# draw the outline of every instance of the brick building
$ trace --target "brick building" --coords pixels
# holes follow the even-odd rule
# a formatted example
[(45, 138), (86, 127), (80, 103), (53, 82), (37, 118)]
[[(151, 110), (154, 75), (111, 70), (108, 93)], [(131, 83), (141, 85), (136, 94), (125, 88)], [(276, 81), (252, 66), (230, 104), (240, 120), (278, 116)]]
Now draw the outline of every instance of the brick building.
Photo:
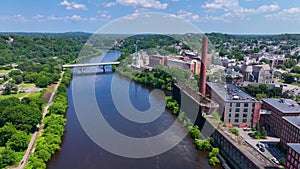
[(286, 160), (286, 164), (285, 168), (288, 169), (299, 169), (300, 167), (300, 144), (292, 143), (291, 143), (286, 144), (288, 145), (288, 154)]
[(280, 141), (285, 148), (287, 148), (287, 143), (300, 143), (300, 116), (286, 116), (288, 117), (283, 117), (283, 123), (281, 123), (282, 127), (280, 139)]
[(273, 133), (277, 136), (280, 137), (281, 132), (283, 124), (283, 116), (299, 116), (300, 114), (300, 105), (296, 102), (290, 99), (268, 98), (264, 99), (262, 99), (262, 104), (261, 108), (263, 113), (261, 113), (260, 123), (265, 126), (265, 128)]
[(225, 85), (220, 83), (207, 82), (207, 92), (212, 100), (219, 104), (218, 112), (222, 117), (223, 120), (227, 125), (232, 126), (230, 125), (241, 127), (253, 127), (258, 123), (259, 119), (260, 106), (260, 102), (251, 96), (244, 92), (234, 85), (230, 84)]

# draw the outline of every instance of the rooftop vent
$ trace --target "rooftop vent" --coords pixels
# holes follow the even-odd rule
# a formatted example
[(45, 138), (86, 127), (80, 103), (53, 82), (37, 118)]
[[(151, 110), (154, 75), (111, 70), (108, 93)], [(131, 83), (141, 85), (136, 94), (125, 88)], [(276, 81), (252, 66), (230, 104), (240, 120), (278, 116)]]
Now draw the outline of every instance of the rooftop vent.
[(239, 100), (239, 96), (235, 95), (234, 97), (233, 95), (233, 100)]
[(279, 102), (281, 103), (285, 103), (285, 100), (282, 98), (280, 98)]

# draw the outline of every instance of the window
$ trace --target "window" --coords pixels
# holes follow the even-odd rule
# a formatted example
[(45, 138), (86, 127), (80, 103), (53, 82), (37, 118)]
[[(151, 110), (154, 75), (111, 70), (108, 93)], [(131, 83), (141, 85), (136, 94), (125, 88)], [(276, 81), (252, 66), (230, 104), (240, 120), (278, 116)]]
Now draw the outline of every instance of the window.
[(239, 114), (235, 114), (235, 117), (239, 117)]
[(239, 122), (239, 119), (235, 119), (234, 122), (237, 123)]
[(230, 107), (232, 107), (232, 103), (230, 103)]
[(229, 117), (231, 117), (231, 113), (229, 113)]
[(232, 112), (232, 109), (230, 107), (229, 112)]
[(247, 117), (247, 114), (243, 114), (243, 117)]
[(236, 103), (236, 107), (240, 107), (240, 103)]
[(248, 109), (246, 108), (245, 107), (243, 111), (245, 112), (248, 112)]
[(231, 121), (231, 119), (228, 119), (229, 124)]
[(244, 103), (244, 107), (248, 107), (248, 103)]
[(235, 109), (236, 112), (240, 112), (240, 109), (238, 108)]
[(243, 119), (242, 122), (243, 123), (247, 123), (247, 119)]

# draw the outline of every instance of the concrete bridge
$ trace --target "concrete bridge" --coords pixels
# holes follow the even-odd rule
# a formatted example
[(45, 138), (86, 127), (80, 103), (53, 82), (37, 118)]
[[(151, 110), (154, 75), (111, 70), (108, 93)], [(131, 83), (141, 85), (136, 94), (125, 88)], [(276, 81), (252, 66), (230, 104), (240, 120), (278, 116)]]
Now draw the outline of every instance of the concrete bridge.
[(102, 66), (103, 68), (104, 73), (106, 69), (105, 70), (105, 66), (112, 65), (118, 65), (121, 63), (119, 62), (102, 62), (100, 63), (89, 63), (75, 64), (71, 64), (63, 65), (63, 68), (67, 68), (82, 67), (80, 68), (84, 67), (97, 66)]

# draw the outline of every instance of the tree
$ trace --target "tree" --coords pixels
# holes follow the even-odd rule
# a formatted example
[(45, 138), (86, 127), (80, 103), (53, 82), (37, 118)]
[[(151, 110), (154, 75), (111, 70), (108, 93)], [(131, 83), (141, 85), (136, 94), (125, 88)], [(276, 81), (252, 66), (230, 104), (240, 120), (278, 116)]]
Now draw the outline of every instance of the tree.
[(50, 83), (51, 85), (52, 79), (51, 78), (44, 75), (40, 76), (39, 76), (36, 81), (35, 84), (39, 87), (44, 88), (48, 86)]
[(6, 146), (9, 147), (13, 150), (18, 151), (16, 152), (23, 151), (27, 148), (29, 140), (28, 138), (29, 138), (27, 134), (25, 132), (21, 131), (17, 131), (16, 133), (12, 135), (10, 139), (7, 141)]
[(18, 76), (14, 76), (13, 79), (14, 81), (15, 79), (15, 83), (18, 84), (22, 83), (23, 79), (21, 75), (16, 75)]
[(296, 66), (292, 67), (292, 68), (291, 72), (294, 73), (300, 73), (300, 67), (299, 66)]
[(4, 146), (7, 141), (11, 138), (13, 134), (15, 134), (17, 130), (16, 129), (12, 124), (13, 123), (6, 123), (6, 125), (1, 128), (0, 129), (0, 146)]
[(3, 95), (7, 95), (11, 94), (11, 87), (10, 86), (6, 86), (2, 93)]
[(43, 162), (46, 162), (50, 159), (51, 155), (49, 152), (44, 149), (37, 151), (37, 155), (41, 160), (42, 158)]
[(8, 148), (5, 148), (0, 154), (0, 168), (4, 168), (5, 167), (13, 164), (17, 161), (16, 156), (14, 151)]

